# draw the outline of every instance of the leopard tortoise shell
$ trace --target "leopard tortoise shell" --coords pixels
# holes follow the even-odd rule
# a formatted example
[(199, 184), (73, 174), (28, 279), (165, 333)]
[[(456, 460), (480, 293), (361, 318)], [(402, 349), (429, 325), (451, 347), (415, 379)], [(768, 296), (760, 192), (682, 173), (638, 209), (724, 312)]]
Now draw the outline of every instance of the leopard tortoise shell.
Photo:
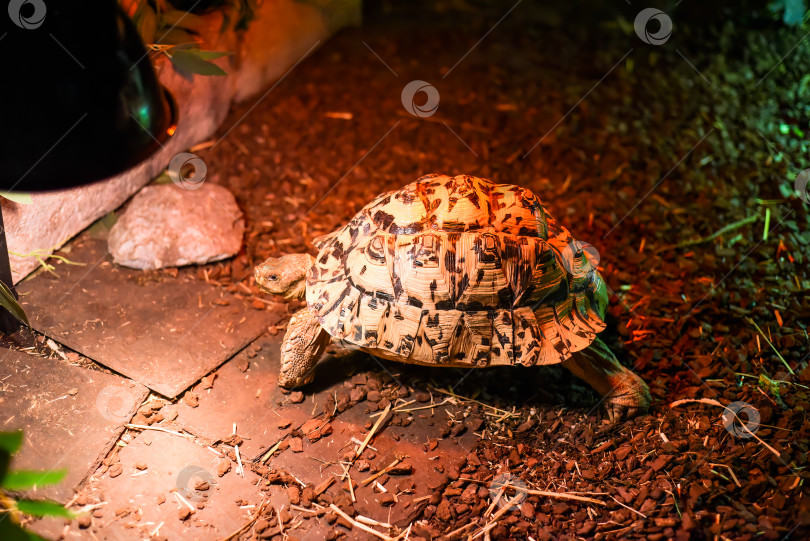
[(289, 387), (308, 383), (315, 376), (312, 369), (330, 340), (385, 358), (415, 364), (444, 366), (541, 365), (562, 363), (605, 396), (611, 419), (643, 411), (650, 402), (645, 383), (621, 365), (596, 335), (603, 330), (607, 295), (603, 279), (580, 245), (551, 217), (537, 197), (525, 187), (496, 184), (477, 177), (428, 175), (400, 189), (377, 196), (338, 231), (314, 241), (319, 253), (314, 257), (302, 254), (269, 259), (256, 269), (256, 281), (264, 291), (307, 300), (307, 306), (293, 316), (282, 346), (281, 385)]

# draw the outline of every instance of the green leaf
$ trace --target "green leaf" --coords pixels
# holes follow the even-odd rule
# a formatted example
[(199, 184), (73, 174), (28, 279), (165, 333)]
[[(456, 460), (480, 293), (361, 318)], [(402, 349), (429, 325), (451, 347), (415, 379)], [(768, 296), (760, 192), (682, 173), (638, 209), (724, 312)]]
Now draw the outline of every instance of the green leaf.
[(30, 326), (27, 316), (6, 284), (0, 281), (0, 306), (5, 308), (16, 318), (27, 326)]
[(29, 515), (41, 517), (46, 516), (55, 516), (69, 518), (74, 518), (74, 514), (59, 503), (47, 500), (36, 500), (22, 499), (17, 502), (17, 509), (21, 512)]
[(784, 7), (783, 20), (784, 23), (789, 26), (797, 26), (801, 24), (803, 20), (805, 11), (804, 6), (804, 0), (781, 0)]
[(2, 486), (2, 483), (8, 471), (11, 460), (11, 454), (4, 450), (5, 449), (0, 449), (0, 486)]
[(23, 431), (10, 432), (0, 432), (0, 449), (1, 449), (11, 454), (15, 453), (21, 448), (23, 440)]
[(210, 60), (226, 56), (233, 54), (226, 51), (209, 51), (197, 49), (190, 49), (189, 52), (205, 60)]
[(196, 41), (193, 35), (185, 29), (175, 27), (169, 30), (161, 36), (161, 43), (168, 45), (180, 45), (185, 46), (196, 45)]
[(0, 515), (4, 520), (0, 520), (0, 538), (4, 541), (46, 541), (45, 539), (32, 532), (25, 530), (16, 522), (2, 515)]
[(810, 87), (810, 74), (805, 74), (801, 79), (797, 91), (799, 96), (804, 97), (808, 94), (808, 90)]
[(2, 484), (3, 488), (10, 490), (25, 490), (30, 488), (51, 485), (61, 482), (67, 473), (67, 470), (40, 471), (30, 470), (17, 470), (8, 472)]
[(23, 204), (27, 205), (33, 203), (32, 195), (28, 193), (16, 192), (11, 192), (1, 191), (0, 196), (18, 204)]
[(199, 50), (189, 49), (187, 50), (177, 50), (172, 53), (171, 58), (172, 64), (180, 71), (202, 75), (208, 75), (223, 76), (228, 74), (224, 70), (215, 64), (206, 60), (195, 53)]
[(785, 198), (789, 198), (794, 195), (795, 189), (792, 184), (784, 183), (786, 182), (782, 182), (778, 184), (778, 188), (781, 195)]

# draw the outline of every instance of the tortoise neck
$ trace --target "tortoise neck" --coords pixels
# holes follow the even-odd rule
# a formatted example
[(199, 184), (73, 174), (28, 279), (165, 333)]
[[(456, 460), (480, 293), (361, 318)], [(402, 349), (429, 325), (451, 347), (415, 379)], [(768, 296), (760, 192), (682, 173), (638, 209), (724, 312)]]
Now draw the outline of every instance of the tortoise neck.
[(290, 290), (285, 296), (287, 299), (303, 300), (305, 299), (306, 291), (306, 283), (307, 275), (310, 269), (314, 264), (315, 260), (310, 254), (301, 254), (295, 258), (292, 263), (295, 267), (295, 275), (301, 277), (292, 284)]

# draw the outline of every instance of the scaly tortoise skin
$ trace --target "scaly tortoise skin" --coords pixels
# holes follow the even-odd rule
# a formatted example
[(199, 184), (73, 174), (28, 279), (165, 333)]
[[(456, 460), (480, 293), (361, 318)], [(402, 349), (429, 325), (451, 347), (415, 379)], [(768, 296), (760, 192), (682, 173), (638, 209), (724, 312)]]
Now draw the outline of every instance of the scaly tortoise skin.
[(649, 406), (649, 392), (641, 379), (620, 365), (611, 352), (596, 336), (603, 329), (607, 295), (604, 281), (568, 232), (552, 218), (532, 191), (518, 186), (500, 185), (476, 177), (428, 175), (400, 190), (384, 193), (361, 210), (347, 225), (316, 241), (318, 256), (292, 255), (266, 261), (256, 269), (256, 281), (264, 291), (306, 299), (308, 306), (293, 316), (282, 346), (282, 372), (278, 382), (287, 388), (308, 383), (315, 376), (312, 369), (330, 340), (385, 358), (415, 364), (449, 366), (535, 365), (561, 363), (603, 394), (611, 420), (638, 413)]

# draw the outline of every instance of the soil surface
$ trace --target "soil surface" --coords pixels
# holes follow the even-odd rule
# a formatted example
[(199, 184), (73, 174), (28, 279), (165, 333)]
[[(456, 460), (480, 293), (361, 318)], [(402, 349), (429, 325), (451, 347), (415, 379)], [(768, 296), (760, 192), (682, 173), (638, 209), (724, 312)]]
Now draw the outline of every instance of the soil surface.
[[(793, 178), (807, 163), (805, 83), (810, 51), (802, 31), (781, 26), (762, 15), (711, 13), (671, 11), (675, 32), (665, 45), (645, 44), (633, 31), (634, 10), (582, 13), (520, 4), (507, 16), (508, 5), (451, 3), (432, 8), (425, 3), (384, 3), (368, 16), (366, 28), (341, 33), (302, 63), (264, 100), (237, 107), (221, 131), (234, 129), (214, 150), (201, 152), (215, 181), (233, 189), (248, 218), (247, 268), (269, 256), (313, 250), (310, 240), (341, 225), (378, 193), (399, 187), (427, 173), (469, 174), (530, 187), (574, 236), (597, 247), (602, 271), (612, 291), (607, 339), (622, 359), (648, 382), (655, 402), (648, 414), (618, 425), (606, 424), (594, 393), (559, 369), (409, 370), (488, 405), (473, 404), (468, 413), (483, 416), (480, 445), (435, 490), (409, 538), (476, 534), (485, 528), (492, 539), (606, 538), (801, 539), (810, 535), (807, 458), (810, 408), (807, 325), (810, 309), (808, 206), (795, 195)], [(596, 499), (595, 503), (517, 493), (518, 502), (503, 514), (490, 504), (489, 483), (500, 473), (532, 490), (574, 493)], [(438, 89), (441, 101), (434, 115), (419, 119), (404, 109), (400, 92), (412, 80), (424, 80)], [(490, 406), (509, 413), (501, 416), (484, 415)]]
[[(422, 487), (407, 486), (411, 463), (397, 463), (382, 474), (395, 496), (379, 491), (379, 504), (396, 510), (400, 494), (428, 494), (411, 500), (400, 521), (367, 521), (375, 536), (350, 523), (358, 515), (345, 482), (313, 486), (259, 459), (248, 466), (269, 484), (284, 486), (289, 504), (312, 511), (293, 513), (257, 505), (241, 539), (293, 539), (305, 520), (327, 525), (328, 538), (489, 539), (807, 539), (810, 535), (808, 449), (810, 397), (810, 296), (808, 204), (796, 195), (793, 178), (808, 165), (806, 133), (810, 112), (806, 99), (810, 49), (804, 30), (784, 27), (762, 11), (685, 7), (669, 10), (674, 34), (662, 45), (645, 44), (632, 27), (638, 9), (627, 5), (591, 10), (458, 0), (451, 2), (380, 2), (368, 10), (365, 27), (342, 32), (292, 69), (270, 93), (236, 107), (212, 143), (194, 151), (208, 164), (207, 180), (231, 188), (247, 218), (246, 249), (232, 261), (178, 271), (251, 295), (256, 307), (285, 308), (259, 293), (249, 274), (266, 256), (315, 251), (311, 240), (340, 226), (381, 191), (396, 189), (427, 173), (468, 174), (531, 188), (561, 224), (598, 251), (600, 268), (611, 290), (609, 327), (602, 336), (620, 358), (648, 383), (654, 400), (648, 413), (617, 425), (606, 422), (595, 392), (560, 368), (430, 369), (374, 360), (358, 353), (342, 353), (334, 366), (348, 381), (326, 414), (292, 432), (270, 455), (333, 436), (325, 423), (341, 412), (361, 407), (371, 431), (374, 412), (400, 408), (388, 424), (402, 426), (425, 419), (406, 410), (428, 403), (447, 405), (448, 416), (423, 443), (429, 454), (442, 439), (476, 435), (471, 452), (435, 461), (439, 478)], [(441, 100), (434, 114), (418, 117), (403, 107), (402, 88), (417, 79), (435, 87)], [(313, 387), (288, 394), (289, 402), (306, 404)], [(360, 459), (351, 470), (355, 480), (367, 477)], [(226, 445), (217, 449), (238, 463)], [(335, 450), (334, 461), (353, 459)]]
[[(217, 181), (234, 190), (249, 219), (248, 265), (272, 255), (312, 250), (310, 240), (341, 225), (380, 191), (395, 189), (427, 173), (469, 174), (530, 187), (574, 236), (597, 247), (602, 271), (611, 289), (611, 327), (604, 334), (623, 360), (648, 382), (655, 401), (648, 415), (614, 426), (603, 421), (594, 394), (558, 369), (416, 370), (425, 376), (446, 379), (455, 392), (512, 413), (507, 418), (487, 416), (480, 444), (436, 492), (411, 533), (426, 538), (454, 531), (472, 535), (488, 524), (491, 539), (595, 538), (800, 539), (810, 535), (807, 458), (810, 418), (807, 322), (810, 312), (808, 205), (795, 196), (793, 178), (806, 164), (807, 101), (802, 102), (810, 51), (801, 31), (776, 24), (763, 15), (671, 11), (675, 31), (667, 43), (657, 46), (642, 42), (633, 30), (634, 11), (581, 14), (522, 4), (506, 16), (507, 5), (451, 3), (432, 9), (425, 3), (383, 4), (363, 29), (342, 33), (301, 64), (263, 102), (243, 104), (224, 124), (235, 129), (213, 151), (201, 153)], [(599, 504), (517, 493), (524, 500), (494, 522), (487, 485), (500, 472), (534, 490), (574, 492), (599, 500)], [(424, 80), (437, 88), (441, 102), (434, 115), (421, 119), (404, 110), (400, 91), (411, 80)]]

